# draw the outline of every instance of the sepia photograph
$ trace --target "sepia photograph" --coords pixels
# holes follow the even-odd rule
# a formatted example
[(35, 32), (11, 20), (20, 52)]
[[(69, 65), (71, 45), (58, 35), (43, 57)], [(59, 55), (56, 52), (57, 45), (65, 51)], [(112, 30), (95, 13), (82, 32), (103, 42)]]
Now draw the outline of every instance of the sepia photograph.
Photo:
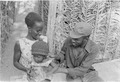
[(0, 0), (0, 59), (0, 82), (120, 82), (120, 0)]

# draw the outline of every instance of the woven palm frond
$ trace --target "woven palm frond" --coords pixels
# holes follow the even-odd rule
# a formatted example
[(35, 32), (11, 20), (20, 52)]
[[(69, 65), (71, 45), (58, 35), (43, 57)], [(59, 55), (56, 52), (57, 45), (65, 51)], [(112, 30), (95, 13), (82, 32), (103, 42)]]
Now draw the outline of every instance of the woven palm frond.
[(91, 35), (90, 37), (93, 41), (99, 45), (100, 45), (100, 51), (99, 56), (95, 59), (100, 60), (109, 59), (113, 59), (116, 57), (120, 56), (120, 28), (119, 30), (120, 24), (120, 9), (119, 11), (120, 5), (119, 7), (120, 2), (111, 0), (104, 0), (100, 1), (90, 0), (62, 0), (57, 2), (56, 11), (55, 23), (53, 29), (54, 27), (53, 38), (53, 43), (54, 49), (53, 47), (53, 52), (58, 53), (60, 51), (65, 39), (69, 36), (69, 32), (73, 29), (74, 29), (75, 24), (78, 22), (85, 21), (89, 23), (93, 26), (93, 30)]

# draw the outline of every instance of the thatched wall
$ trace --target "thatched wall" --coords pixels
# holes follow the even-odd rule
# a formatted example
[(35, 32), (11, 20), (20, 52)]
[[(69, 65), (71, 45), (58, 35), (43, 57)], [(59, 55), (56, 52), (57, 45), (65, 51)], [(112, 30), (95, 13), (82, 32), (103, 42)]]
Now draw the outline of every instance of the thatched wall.
[(11, 1), (1, 1), (0, 4), (0, 24), (1, 34), (0, 32), (1, 36), (1, 53), (3, 53), (7, 45), (7, 43), (9, 39), (12, 32), (12, 26), (15, 19), (15, 2)]
[(69, 32), (73, 29), (76, 22), (85, 21), (86, 21), (92, 25), (93, 27), (93, 31), (91, 37), (92, 40), (100, 46), (100, 52), (97, 58), (95, 59), (104, 61), (105, 59), (109, 60), (120, 57), (120, 2), (117, 0), (57, 0), (53, 2), (54, 1), (50, 0), (50, 4), (48, 24), (48, 35), (49, 39), (50, 51), (54, 53), (54, 54), (58, 54), (63, 44), (65, 39), (69, 36)]

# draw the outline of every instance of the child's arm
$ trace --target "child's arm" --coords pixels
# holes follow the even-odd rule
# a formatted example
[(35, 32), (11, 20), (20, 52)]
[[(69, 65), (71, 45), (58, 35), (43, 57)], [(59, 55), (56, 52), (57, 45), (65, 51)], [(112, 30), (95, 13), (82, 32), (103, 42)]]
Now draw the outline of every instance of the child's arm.
[(14, 47), (14, 54), (13, 63), (16, 68), (23, 71), (27, 73), (29, 69), (25, 67), (21, 64), (19, 62), (21, 55), (20, 45), (18, 41), (17, 41)]
[[(21, 55), (20, 45), (18, 41), (17, 41), (14, 47), (14, 54), (13, 63), (16, 68), (25, 72), (29, 75), (32, 76), (33, 74), (33, 72), (31, 68), (27, 68), (25, 67), (20, 63), (19, 62)], [(32, 72), (31, 73), (31, 71), (32, 71)]]
[(51, 74), (55, 73), (59, 67), (59, 65), (53, 62), (52, 61), (49, 67), (51, 69), (49, 73), (48, 71), (48, 75)]

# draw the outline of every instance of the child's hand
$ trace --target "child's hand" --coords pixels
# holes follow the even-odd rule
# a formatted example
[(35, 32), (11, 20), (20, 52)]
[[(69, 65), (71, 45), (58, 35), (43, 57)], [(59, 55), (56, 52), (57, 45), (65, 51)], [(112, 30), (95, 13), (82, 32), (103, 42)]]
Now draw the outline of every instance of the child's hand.
[(26, 73), (31, 77), (36, 77), (37, 75), (37, 74), (34, 69), (29, 68), (31, 69), (27, 70), (30, 72)]
[(48, 56), (51, 58), (55, 58), (55, 55), (51, 53), (48, 53)]
[(36, 72), (32, 70), (30, 74), (32, 77), (36, 77), (37, 75), (37, 73)]

